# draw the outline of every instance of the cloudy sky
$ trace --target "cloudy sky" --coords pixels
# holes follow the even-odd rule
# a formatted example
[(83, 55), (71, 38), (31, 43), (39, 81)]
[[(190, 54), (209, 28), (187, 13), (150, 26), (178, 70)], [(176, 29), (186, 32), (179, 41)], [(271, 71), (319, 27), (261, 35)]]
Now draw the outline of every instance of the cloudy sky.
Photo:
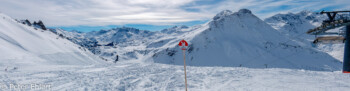
[(263, 19), (278, 13), (297, 12), (304, 10), (318, 11), (325, 10), (339, 10), (350, 9), (350, 0), (0, 0), (0, 12), (8, 15), (14, 18), (19, 19), (42, 20), (48, 27), (59, 27), (70, 30), (75, 29), (83, 31), (87, 31), (96, 30), (113, 27), (127, 26), (150, 30), (159, 30), (176, 25), (187, 25), (189, 26), (198, 24), (202, 24), (208, 21), (217, 13), (223, 10), (237, 11), (242, 8), (246, 8), (252, 10), (252, 12), (262, 19)]

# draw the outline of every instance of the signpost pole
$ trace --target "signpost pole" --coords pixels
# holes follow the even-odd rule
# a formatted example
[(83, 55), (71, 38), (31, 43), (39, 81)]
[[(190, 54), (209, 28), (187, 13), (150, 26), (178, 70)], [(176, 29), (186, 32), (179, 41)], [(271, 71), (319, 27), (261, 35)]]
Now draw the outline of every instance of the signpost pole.
[(184, 69), (185, 79), (185, 83), (186, 91), (187, 91), (187, 81), (186, 70), (186, 66), (185, 55), (185, 51), (187, 50), (183, 50), (184, 62)]
[(187, 82), (186, 69), (186, 63), (185, 58), (186, 54), (185, 56), (186, 48), (188, 45), (188, 44), (185, 40), (181, 40), (178, 45), (179, 45), (182, 51), (183, 51), (184, 61), (184, 67), (185, 81), (185, 85), (186, 91), (187, 91)]
[(350, 73), (350, 25), (347, 25), (346, 27), (346, 31), (345, 40), (346, 38), (345, 43), (344, 53), (343, 68), (343, 73)]
[(185, 81), (185, 85), (186, 91), (187, 91), (187, 81), (186, 68), (186, 63), (185, 58), (186, 54), (185, 56), (186, 48), (188, 45), (188, 44), (185, 40), (181, 40), (178, 45), (179, 45), (182, 51), (183, 51), (184, 61), (184, 67)]

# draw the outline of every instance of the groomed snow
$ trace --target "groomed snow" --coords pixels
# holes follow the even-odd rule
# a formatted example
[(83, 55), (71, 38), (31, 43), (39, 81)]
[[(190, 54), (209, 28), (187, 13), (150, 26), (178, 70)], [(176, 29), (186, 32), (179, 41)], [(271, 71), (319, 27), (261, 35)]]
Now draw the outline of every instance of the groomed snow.
[[(52, 91), (63, 90), (85, 90), (94, 91), (98, 90), (119, 91), (184, 91), (184, 83), (183, 66), (170, 65), (154, 63), (145, 63), (134, 61), (123, 61), (113, 65), (94, 66), (72, 67), (58, 67), (54, 70), (46, 71), (18, 71), (8, 72), (0, 71), (0, 85), (8, 84), (43, 84), (50, 85)], [(344, 74), (339, 71), (331, 72), (317, 71), (299, 70), (275, 68), (258, 69), (241, 67), (197, 67), (187, 66), (187, 70), (188, 90), (191, 91), (347, 91), (350, 87), (350, 74)], [(1, 90), (10, 90), (8, 88)], [(28, 88), (24, 90), (29, 90), (32, 88)]]

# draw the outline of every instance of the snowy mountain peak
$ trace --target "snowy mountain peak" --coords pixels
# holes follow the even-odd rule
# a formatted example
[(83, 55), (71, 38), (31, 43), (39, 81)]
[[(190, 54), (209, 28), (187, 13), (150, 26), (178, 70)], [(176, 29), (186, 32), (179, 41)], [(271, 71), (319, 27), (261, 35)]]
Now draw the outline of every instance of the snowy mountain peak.
[(181, 28), (189, 28), (189, 27), (185, 25), (182, 25), (177, 27)]
[[(73, 30), (70, 32), (77, 33), (84, 33), (82, 32), (77, 30)], [(62, 29), (61, 28), (61, 30), (62, 30)]]
[(109, 36), (115, 35), (120, 34), (118, 35), (123, 34), (135, 34), (144, 33), (148, 33), (151, 31), (140, 30), (135, 28), (127, 27), (119, 27), (121, 28), (117, 27), (119, 28), (106, 29), (108, 30), (104, 29), (99, 31), (96, 31), (85, 33), (89, 35), (89, 37), (100, 36), (100, 35)]
[(179, 26), (175, 26), (167, 29), (164, 29), (160, 32), (164, 33), (169, 34), (176, 32), (178, 33), (179, 32), (183, 32), (180, 30), (184, 29), (188, 29), (190, 27), (183, 25)]
[[(231, 31), (235, 31), (237, 32), (233, 34), (239, 36), (243, 35), (245, 36), (247, 34), (237, 34), (238, 32), (241, 33), (254, 34), (259, 34), (259, 32), (240, 32), (244, 30), (251, 31), (262, 31), (261, 29), (251, 29), (249, 28), (262, 27), (267, 28), (263, 30), (271, 31), (269, 30), (274, 30), (274, 29), (270, 27), (270, 26), (253, 14), (252, 14), (250, 10), (246, 9), (242, 9), (237, 12), (231, 13), (229, 14), (225, 13), (224, 16), (222, 16), (219, 18), (210, 22), (210, 27), (213, 28), (218, 28), (227, 27), (227, 30)], [(223, 13), (222, 12), (215, 16), (214, 18)], [(227, 34), (233, 33), (231, 32), (229, 33), (224, 33)], [(237, 30), (232, 30), (232, 29), (236, 29)], [(255, 37), (257, 36), (252, 36)]]
[(243, 13), (252, 14), (252, 12), (248, 9), (241, 9), (237, 12), (239, 13)]
[(226, 20), (223, 18), (226, 18), (232, 16), (243, 16), (241, 17), (250, 16), (248, 17), (252, 16), (256, 18), (259, 18), (257, 17), (253, 14), (252, 13), (249, 9), (241, 9), (237, 12), (234, 12), (234, 13), (231, 11), (230, 10), (226, 10), (222, 11), (215, 16), (213, 17), (213, 21), (215, 21)]
[(179, 26), (175, 26), (168, 29), (185, 29), (190, 27), (183, 25)]
[[(265, 21), (266, 22), (276, 29), (283, 33), (284, 32), (289, 35), (304, 33), (309, 29), (313, 28), (320, 25), (321, 24), (323, 20), (327, 19), (327, 17), (323, 15), (317, 14), (317, 13), (305, 10), (298, 13), (294, 13), (280, 14), (275, 15), (269, 18), (266, 18)], [(290, 32), (292, 33), (289, 33)]]
[(316, 13), (308, 10), (302, 10), (304, 11), (300, 11), (298, 14), (305, 16), (312, 15), (310, 14)]
[(220, 17), (224, 17), (232, 14), (232, 11), (228, 10), (224, 10), (222, 11), (215, 16), (214, 16), (213, 20), (216, 20), (222, 18)]
[[(256, 68), (263, 68), (267, 65), (277, 68), (307, 69), (310, 70), (339, 70), (341, 64), (338, 62), (334, 62), (335, 59), (324, 53), (317, 53), (318, 51), (311, 49), (306, 50), (295, 42), (291, 41), (287, 43), (284, 41), (289, 41), (288, 39), (265, 22), (257, 17), (248, 9), (242, 9), (237, 12), (233, 13), (227, 10), (223, 11), (216, 15), (210, 23), (197, 30), (192, 31), (203, 31), (194, 35), (189, 34), (184, 36), (193, 36), (193, 38), (185, 39), (190, 43), (186, 53), (187, 59), (186, 64), (194, 66), (240, 66)], [(159, 52), (154, 55), (153, 56), (154, 61), (160, 63), (183, 65), (182, 53), (179, 50), (179, 46), (173, 46)], [(298, 53), (298, 57), (294, 56)]]

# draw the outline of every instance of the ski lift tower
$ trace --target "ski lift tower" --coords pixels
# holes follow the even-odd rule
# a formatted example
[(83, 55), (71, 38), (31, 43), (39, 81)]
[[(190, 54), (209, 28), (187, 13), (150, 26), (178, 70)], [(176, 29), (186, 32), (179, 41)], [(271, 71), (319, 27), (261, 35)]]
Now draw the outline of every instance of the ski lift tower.
[[(315, 35), (316, 37), (316, 38), (313, 43), (321, 43), (324, 41), (342, 41), (342, 43), (345, 43), (344, 53), (343, 68), (343, 73), (350, 73), (350, 34), (350, 21), (349, 17), (343, 18), (345, 17), (340, 17), (340, 18), (336, 20), (336, 15), (339, 13), (350, 12), (350, 11), (331, 11), (327, 12), (323, 11), (319, 13), (322, 14), (327, 14), (329, 20), (327, 20), (323, 21), (322, 25), (313, 29), (309, 29), (311, 30), (307, 31), (307, 34)], [(339, 36), (340, 35), (344, 35), (344, 33), (339, 33), (326, 32), (329, 30), (341, 27), (344, 27), (342, 26), (346, 26), (345, 36)], [(328, 35), (328, 36), (318, 37), (316, 36), (319, 35)], [(330, 36), (330, 35), (334, 34), (338, 34), (338, 36)], [(335, 43), (333, 42), (328, 42), (331, 43)]]

